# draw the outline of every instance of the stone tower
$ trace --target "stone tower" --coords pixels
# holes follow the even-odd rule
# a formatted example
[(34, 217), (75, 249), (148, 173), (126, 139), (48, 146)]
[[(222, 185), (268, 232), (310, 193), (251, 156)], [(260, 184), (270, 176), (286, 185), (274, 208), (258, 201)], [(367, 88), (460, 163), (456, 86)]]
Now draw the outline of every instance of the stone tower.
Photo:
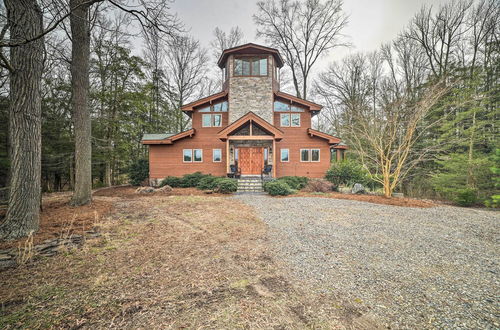
[(270, 123), (273, 123), (273, 92), (279, 89), (278, 78), (279, 70), (283, 65), (283, 60), (276, 49), (265, 47), (251, 43), (225, 50), (221, 56), (218, 63), (219, 67), (223, 70), (224, 84), (224, 89), (228, 91), (229, 111), (229, 124), (233, 122), (247, 113), (251, 111)]

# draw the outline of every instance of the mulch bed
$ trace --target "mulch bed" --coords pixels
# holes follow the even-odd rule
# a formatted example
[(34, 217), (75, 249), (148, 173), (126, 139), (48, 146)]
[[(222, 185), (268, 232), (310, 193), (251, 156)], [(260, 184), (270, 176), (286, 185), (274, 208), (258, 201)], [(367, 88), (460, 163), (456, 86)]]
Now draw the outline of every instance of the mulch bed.
[(188, 196), (192, 195), (197, 196), (229, 196), (222, 194), (216, 193), (212, 193), (208, 194), (203, 191), (196, 188), (175, 188), (170, 192), (158, 192), (141, 194), (135, 193), (138, 187), (128, 186), (120, 186), (116, 187), (104, 188), (97, 190), (99, 191), (94, 192), (93, 196), (102, 196), (113, 197), (132, 198), (154, 196)]
[(435, 207), (439, 205), (429, 201), (427, 201), (409, 198), (388, 197), (377, 195), (344, 194), (335, 192), (329, 193), (318, 194), (306, 192), (300, 192), (286, 197), (313, 197), (326, 198), (341, 199), (361, 201), (366, 202), (378, 204), (398, 206), (407, 207), (413, 207), (426, 208)]
[[(82, 234), (86, 231), (92, 229), (102, 218), (110, 213), (112, 209), (112, 202), (101, 200), (93, 200), (91, 204), (77, 207), (73, 207), (68, 204), (70, 197), (69, 195), (56, 195), (55, 197), (51, 196), (43, 201), (43, 211), (41, 212), (40, 227), (39, 231), (33, 236), (33, 245), (39, 244), (45, 240), (73, 234)], [(0, 250), (7, 249), (20, 246), (19, 244), (23, 245), (27, 238), (4, 242), (0, 242)]]

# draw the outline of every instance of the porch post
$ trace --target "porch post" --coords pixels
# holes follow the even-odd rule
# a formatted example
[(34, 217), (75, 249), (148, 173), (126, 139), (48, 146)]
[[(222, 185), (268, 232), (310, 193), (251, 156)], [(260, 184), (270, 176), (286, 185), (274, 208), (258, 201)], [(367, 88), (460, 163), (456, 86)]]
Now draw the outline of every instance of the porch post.
[(273, 139), (273, 170), (273, 178), (276, 178), (276, 168), (277, 164), (276, 159), (276, 155), (277, 151), (276, 150), (276, 146), (275, 139)]
[(230, 164), (229, 143), (229, 139), (226, 139), (226, 176), (230, 171)]

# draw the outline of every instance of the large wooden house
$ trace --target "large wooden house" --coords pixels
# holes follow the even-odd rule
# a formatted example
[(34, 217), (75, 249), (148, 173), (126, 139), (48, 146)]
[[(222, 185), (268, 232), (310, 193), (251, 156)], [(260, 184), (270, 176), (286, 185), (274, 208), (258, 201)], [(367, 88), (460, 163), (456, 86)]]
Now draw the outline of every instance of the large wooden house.
[(343, 158), (345, 147), (340, 138), (312, 129), (311, 124), (313, 117), (321, 111), (322, 106), (280, 91), (279, 80), (280, 69), (284, 65), (282, 57), (276, 49), (251, 43), (225, 50), (218, 61), (218, 66), (222, 69), (225, 80), (222, 91), (183, 106), (180, 110), (192, 119), (192, 128), (184, 132), (165, 134), (146, 134), (143, 138), (142, 143), (149, 146), (150, 181), (153, 183), (168, 176), (179, 176), (198, 171), (218, 176), (233, 175), (237, 173), (243, 175), (261, 175), (265, 169), (266, 174), (273, 177), (292, 176), (323, 177), (330, 165), (331, 161)]

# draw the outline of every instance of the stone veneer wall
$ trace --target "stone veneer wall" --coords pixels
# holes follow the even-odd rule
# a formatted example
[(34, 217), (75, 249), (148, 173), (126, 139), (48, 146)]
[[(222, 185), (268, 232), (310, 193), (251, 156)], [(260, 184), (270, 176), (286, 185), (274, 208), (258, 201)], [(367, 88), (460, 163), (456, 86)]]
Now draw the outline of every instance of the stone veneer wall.
[(233, 77), (233, 56), (229, 56), (230, 66), (229, 93), (229, 123), (233, 122), (247, 113), (251, 111), (272, 124), (273, 122), (273, 98), (272, 75), (274, 62), (272, 56), (268, 56), (268, 67), (269, 75), (265, 77)]

